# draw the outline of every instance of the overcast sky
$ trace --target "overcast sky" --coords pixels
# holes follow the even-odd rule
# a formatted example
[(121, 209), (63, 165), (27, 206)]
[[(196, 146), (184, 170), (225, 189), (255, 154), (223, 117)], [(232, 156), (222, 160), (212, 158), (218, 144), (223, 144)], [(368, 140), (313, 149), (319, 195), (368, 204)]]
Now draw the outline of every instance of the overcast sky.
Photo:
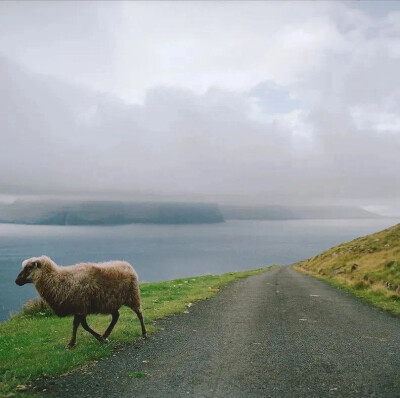
[(3, 197), (19, 195), (87, 195), (99, 198), (138, 199), (155, 195), (171, 198), (251, 203), (358, 204), (373, 210), (400, 214), (400, 2), (394, 2), (152, 2), (20, 2), (0, 2), (0, 193)]

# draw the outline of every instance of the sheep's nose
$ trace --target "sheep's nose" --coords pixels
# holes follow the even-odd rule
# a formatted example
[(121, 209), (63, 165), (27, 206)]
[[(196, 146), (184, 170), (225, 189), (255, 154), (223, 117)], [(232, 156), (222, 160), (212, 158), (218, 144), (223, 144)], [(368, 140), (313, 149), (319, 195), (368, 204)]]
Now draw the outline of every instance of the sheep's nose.
[(25, 285), (24, 284), (24, 283), (21, 279), (17, 278), (15, 281), (15, 283), (19, 286)]

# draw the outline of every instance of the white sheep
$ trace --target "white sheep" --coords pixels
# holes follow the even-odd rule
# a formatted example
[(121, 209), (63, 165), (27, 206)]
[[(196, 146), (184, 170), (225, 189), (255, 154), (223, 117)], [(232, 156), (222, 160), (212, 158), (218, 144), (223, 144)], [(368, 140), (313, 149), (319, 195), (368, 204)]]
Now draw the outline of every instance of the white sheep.
[[(140, 321), (142, 330), (142, 335), (145, 339), (147, 335), (141, 308), (140, 293), (137, 273), (129, 263), (122, 261), (113, 261), (102, 263), (83, 263), (70, 266), (59, 266), (47, 256), (29, 258), (22, 263), (23, 268), (15, 281), (17, 285), (21, 286), (27, 283), (34, 283), (39, 294), (59, 317), (74, 315), (72, 336), (67, 348), (71, 348), (75, 346), (77, 330), (80, 324), (100, 342), (104, 342), (110, 334), (118, 320), (120, 307), (125, 305), (131, 308), (137, 315)], [(102, 336), (89, 327), (86, 320), (87, 314), (112, 314), (112, 321)]]

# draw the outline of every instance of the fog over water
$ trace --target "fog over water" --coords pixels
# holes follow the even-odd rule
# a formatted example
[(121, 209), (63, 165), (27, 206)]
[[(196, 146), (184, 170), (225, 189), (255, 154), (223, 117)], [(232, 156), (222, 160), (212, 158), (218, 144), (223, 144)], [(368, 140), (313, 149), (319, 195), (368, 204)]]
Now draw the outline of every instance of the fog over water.
[(400, 7), (398, 2), (182, 2), (5, 2), (0, 3), (0, 125), (2, 152), (0, 158), (0, 194), (12, 197), (28, 195), (67, 195), (134, 200), (146, 197), (167, 197), (179, 200), (207, 200), (232, 203), (355, 204), (386, 214), (400, 214), (400, 156), (400, 117), (397, 110), (400, 99)]

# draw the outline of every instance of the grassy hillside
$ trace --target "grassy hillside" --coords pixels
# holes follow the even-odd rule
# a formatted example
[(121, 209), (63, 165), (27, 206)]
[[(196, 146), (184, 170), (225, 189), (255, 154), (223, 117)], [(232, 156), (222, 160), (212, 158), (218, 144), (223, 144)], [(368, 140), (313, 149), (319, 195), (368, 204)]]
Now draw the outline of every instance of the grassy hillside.
[(334, 247), (310, 259), (295, 264), (294, 268), (298, 270), (326, 280), (334, 285), (345, 289), (381, 308), (400, 315), (400, 223), (386, 230), (351, 241)]
[[(72, 333), (72, 317), (59, 318), (52, 314), (50, 310), (33, 301), (23, 311), (0, 325), (0, 396), (17, 397), (19, 388), (23, 390), (30, 381), (40, 376), (56, 376), (69, 371), (73, 368), (110, 355), (117, 345), (140, 338), (140, 326), (136, 316), (130, 309), (122, 307), (119, 321), (110, 337), (111, 342), (102, 346), (88, 333), (79, 328), (76, 348), (69, 350), (64, 349)], [(264, 272), (272, 268), (265, 268), (256, 270), (215, 275), (211, 275), (154, 283), (141, 283), (142, 305), (148, 332), (157, 330), (157, 320), (172, 314), (190, 310), (190, 306), (196, 301), (213, 296), (221, 287), (239, 279)], [(101, 315), (88, 316), (88, 322), (95, 330), (104, 331), (110, 322), (110, 317)]]

